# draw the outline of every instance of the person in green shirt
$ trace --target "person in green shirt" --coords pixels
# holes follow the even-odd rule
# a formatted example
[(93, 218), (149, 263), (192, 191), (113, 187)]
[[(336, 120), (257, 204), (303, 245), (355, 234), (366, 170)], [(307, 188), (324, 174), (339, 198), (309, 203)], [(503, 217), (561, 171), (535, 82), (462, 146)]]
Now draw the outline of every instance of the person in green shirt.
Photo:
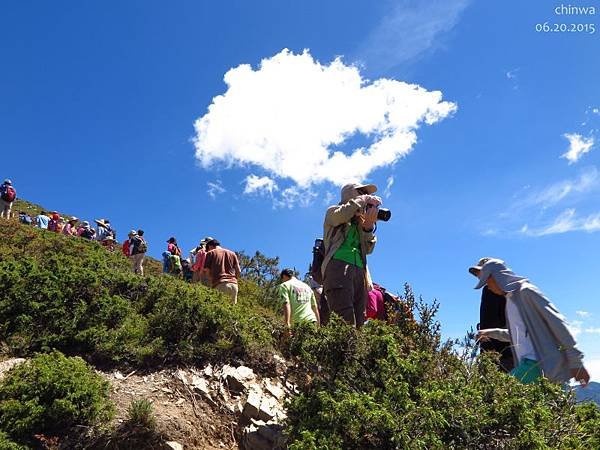
[(368, 271), (367, 256), (372, 253), (377, 241), (375, 234), (378, 209), (382, 199), (373, 195), (377, 190), (376, 185), (351, 183), (344, 186), (341, 191), (341, 200), (338, 204), (329, 207), (325, 215), (323, 232), (324, 256), (321, 271), (323, 278), (323, 290), (331, 312), (337, 314), (347, 323), (356, 327), (362, 326), (365, 320), (365, 308), (368, 292), (372, 287), (372, 282)]
[(284, 320), (289, 330), (293, 324), (304, 322), (310, 322), (314, 323), (318, 326), (320, 321), (318, 308), (314, 294), (310, 286), (296, 278), (292, 269), (284, 269), (281, 273), (280, 277), (282, 281), (279, 287), (279, 296), (283, 308)]

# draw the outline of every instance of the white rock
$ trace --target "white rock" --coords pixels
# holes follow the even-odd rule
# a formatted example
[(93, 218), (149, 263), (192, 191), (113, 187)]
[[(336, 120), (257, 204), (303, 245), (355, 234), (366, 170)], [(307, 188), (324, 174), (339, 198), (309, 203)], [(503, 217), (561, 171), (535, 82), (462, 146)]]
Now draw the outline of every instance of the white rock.
[(169, 441), (165, 443), (174, 450), (183, 450), (183, 445), (175, 441)]
[(185, 371), (184, 371), (180, 369), (176, 372), (176, 377), (180, 380), (186, 385), (188, 385), (189, 384)]
[(14, 358), (4, 361), (0, 362), (0, 379), (3, 378), (6, 373), (7, 372), (14, 367), (23, 363), (26, 361), (24, 358)]
[(205, 378), (199, 377), (194, 375), (192, 378), (192, 383), (193, 387), (201, 393), (205, 395), (206, 395), (210, 394), (210, 388), (208, 383)]
[(280, 400), (284, 397), (285, 393), (281, 384), (277, 382), (278, 383), (274, 383), (269, 379), (265, 379), (264, 382), (265, 389), (272, 395), (279, 400)]

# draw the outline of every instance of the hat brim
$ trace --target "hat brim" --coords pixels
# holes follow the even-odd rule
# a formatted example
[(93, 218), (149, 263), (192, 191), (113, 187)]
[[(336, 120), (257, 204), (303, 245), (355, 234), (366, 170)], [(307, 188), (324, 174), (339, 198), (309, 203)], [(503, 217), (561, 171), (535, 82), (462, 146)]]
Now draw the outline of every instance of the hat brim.
[(375, 193), (377, 190), (378, 189), (376, 185), (372, 184), (365, 184), (363, 185), (359, 185), (355, 186), (355, 189), (358, 190), (360, 189), (365, 191), (368, 195)]
[(479, 272), (480, 272), (482, 267), (480, 266), (472, 266), (468, 268), (469, 273), (477, 277)]

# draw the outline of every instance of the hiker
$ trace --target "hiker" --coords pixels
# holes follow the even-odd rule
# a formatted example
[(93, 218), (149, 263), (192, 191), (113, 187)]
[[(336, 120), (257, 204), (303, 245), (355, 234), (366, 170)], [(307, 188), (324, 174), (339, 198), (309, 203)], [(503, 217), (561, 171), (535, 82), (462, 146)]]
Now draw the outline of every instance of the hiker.
[(133, 230), (130, 233), (130, 242), (129, 246), (130, 256), (133, 266), (133, 272), (143, 276), (143, 264), (144, 258), (148, 248), (147, 243), (143, 237), (144, 231), (140, 229), (137, 232)]
[(33, 221), (30, 215), (23, 211), (19, 211), (19, 222), (26, 225), (32, 225), (33, 223)]
[(481, 265), (473, 266), (472, 271), (480, 280), (474, 289), (479, 289), (486, 285), (493, 293), (506, 298), (506, 327), (481, 329), (477, 336), (480, 341), (484, 342), (491, 338), (506, 342), (510, 342), (516, 366), (510, 373), (525, 384), (533, 383), (543, 376), (554, 382), (565, 383), (573, 377), (584, 386), (589, 382), (590, 377), (582, 362), (583, 354), (577, 349), (575, 341), (567, 326), (565, 318), (547, 298), (539, 290), (525, 278), (515, 274), (501, 259), (489, 258)]
[(116, 241), (112, 236), (113, 235), (109, 235), (101, 241), (101, 245), (109, 251), (114, 253)]
[(76, 216), (72, 216), (67, 222), (63, 228), (62, 233), (68, 236), (77, 236), (77, 223), (79, 220)]
[(181, 258), (177, 255), (175, 255), (167, 251), (162, 253), (163, 259), (163, 273), (171, 275), (175, 277), (179, 277), (182, 273), (182, 265)]
[(279, 287), (278, 294), (283, 307), (284, 321), (289, 331), (294, 324), (305, 322), (315, 323), (319, 327), (319, 312), (315, 296), (310, 286), (296, 278), (292, 269), (283, 269), (280, 275), (282, 282)]
[(108, 219), (95, 219), (95, 223), (98, 225), (97, 229), (96, 240), (101, 242), (109, 236), (115, 237), (112, 228)]
[(312, 290), (316, 300), (319, 312), (319, 322), (321, 326), (327, 325), (329, 318), (330, 313), (326, 298), (323, 294), (323, 286), (317, 282), (309, 272), (305, 276), (306, 281), (309, 286)]
[(41, 211), (39, 215), (36, 216), (35, 221), (36, 226), (41, 229), (47, 229), (49, 224), (50, 218), (45, 211)]
[[(495, 294), (485, 285), (482, 290), (480, 306), (480, 318), (476, 328), (479, 330), (483, 329), (498, 328), (506, 329), (506, 300), (504, 296)], [(511, 348), (509, 342), (504, 342), (497, 339), (490, 338), (484, 342), (479, 342), (480, 351), (484, 353), (492, 351), (497, 352), (500, 356), (498, 363), (500, 369), (506, 372), (510, 372), (514, 367), (514, 362)], [(477, 270), (492, 258), (481, 258), (476, 265), (469, 268), (469, 273), (477, 277)]]
[(330, 206), (327, 210), (324, 222), (324, 255), (321, 270), (323, 277), (324, 291), (331, 311), (339, 315), (349, 324), (359, 328), (364, 322), (367, 293), (372, 287), (365, 257), (373, 251), (376, 241), (375, 232), (378, 210), (381, 199), (372, 195), (377, 189), (376, 185), (348, 184), (341, 189), (341, 200), (338, 205)]
[(87, 221), (83, 221), (77, 230), (77, 234), (78, 236), (88, 240), (94, 240), (96, 233), (96, 231), (91, 227), (89, 222)]
[(172, 236), (167, 242), (167, 251), (173, 255), (175, 255), (179, 257), (181, 257), (181, 251), (179, 247), (178, 246), (176, 239)]
[(368, 293), (366, 308), (366, 319), (375, 319), (385, 321), (386, 319), (385, 303), (383, 293), (376, 284), (373, 284), (373, 288)]
[(6, 178), (0, 187), (0, 217), (7, 219), (10, 219), (12, 205), (16, 198), (16, 191), (12, 184), (12, 180)]
[(191, 283), (193, 275), (192, 266), (189, 258), (184, 258), (186, 259), (180, 258), (181, 263), (183, 280)]
[(47, 229), (50, 231), (59, 233), (62, 228), (60, 226), (60, 221), (61, 217), (60, 216), (57, 212), (53, 212), (49, 221)]
[(193, 257), (192, 272), (193, 270), (192, 282), (195, 283), (199, 282), (205, 285), (208, 285), (208, 279), (203, 270), (205, 262), (207, 252), (206, 251), (206, 243), (214, 239), (211, 237), (206, 237), (201, 240), (198, 246), (192, 251)]
[(207, 252), (203, 270), (207, 274), (210, 281), (211, 287), (229, 296), (234, 304), (237, 304), (238, 287), (237, 280), (240, 276), (240, 269), (238, 257), (233, 251), (223, 248), (218, 240), (213, 239), (206, 243), (206, 248)]

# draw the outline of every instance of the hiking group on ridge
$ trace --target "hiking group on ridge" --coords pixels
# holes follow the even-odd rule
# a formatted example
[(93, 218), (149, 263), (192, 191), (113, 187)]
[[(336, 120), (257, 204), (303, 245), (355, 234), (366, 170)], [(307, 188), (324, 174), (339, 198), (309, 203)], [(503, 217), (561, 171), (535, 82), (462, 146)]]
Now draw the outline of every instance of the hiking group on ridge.
[[(308, 284), (298, 279), (293, 269), (281, 270), (278, 292), (284, 322), (289, 329), (299, 322), (309, 322), (318, 326), (326, 324), (330, 313), (338, 314), (346, 323), (358, 328), (373, 319), (386, 320), (386, 304), (394, 303), (394, 297), (372, 281), (366, 258), (373, 252), (377, 243), (376, 231), (378, 220), (388, 221), (392, 213), (381, 208), (382, 200), (373, 194), (377, 191), (376, 185), (351, 183), (342, 187), (340, 203), (327, 208), (323, 225), (323, 239), (317, 239), (313, 251), (313, 260), (306, 278)], [(572, 377), (585, 386), (591, 378), (583, 363), (583, 356), (567, 326), (566, 319), (541, 291), (526, 278), (515, 274), (501, 259), (486, 257), (467, 270), (479, 280), (475, 288), (483, 288), (477, 338), (481, 351), (496, 351), (499, 355), (498, 366), (524, 383), (533, 383), (543, 377), (558, 383), (567, 383)], [(186, 281), (207, 285), (225, 294), (233, 303), (237, 302), (240, 267), (237, 253), (222, 247), (217, 239), (206, 237), (184, 259), (175, 237), (171, 237), (163, 254), (163, 273), (183, 277)], [(108, 219), (96, 219), (96, 230), (86, 221), (80, 221), (77, 217), (63, 218), (56, 212), (42, 212), (33, 218), (21, 211), (19, 221), (53, 232), (98, 242), (110, 251), (115, 250), (116, 234)], [(142, 229), (130, 231), (122, 246), (122, 253), (129, 258), (135, 274), (144, 275), (143, 261), (149, 248)], [(17, 193), (11, 180), (6, 178), (0, 187), (0, 218), (9, 219)]]

